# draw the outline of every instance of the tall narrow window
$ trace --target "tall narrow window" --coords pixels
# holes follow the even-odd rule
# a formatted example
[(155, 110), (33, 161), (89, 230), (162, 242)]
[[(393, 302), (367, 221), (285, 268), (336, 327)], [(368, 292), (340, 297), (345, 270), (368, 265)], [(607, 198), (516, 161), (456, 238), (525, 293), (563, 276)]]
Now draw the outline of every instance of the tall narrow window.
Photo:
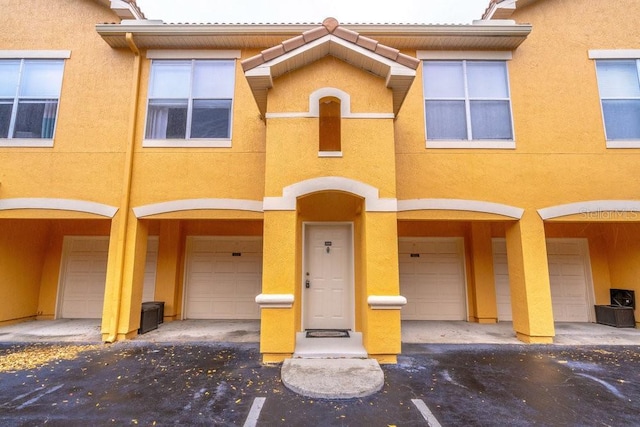
[(319, 151), (324, 152), (337, 152), (341, 151), (341, 108), (340, 99), (333, 97), (324, 97), (319, 100)]

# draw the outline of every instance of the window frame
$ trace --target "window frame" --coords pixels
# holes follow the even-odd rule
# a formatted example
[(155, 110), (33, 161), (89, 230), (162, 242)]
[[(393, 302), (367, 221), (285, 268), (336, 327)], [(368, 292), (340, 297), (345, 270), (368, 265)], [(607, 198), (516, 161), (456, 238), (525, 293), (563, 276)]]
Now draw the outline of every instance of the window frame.
[[(148, 50), (146, 59), (150, 59), (149, 70), (149, 82), (147, 89), (145, 118), (143, 124), (144, 128), (143, 147), (180, 147), (203, 148), (228, 148), (232, 147), (233, 129), (233, 113), (235, 102), (235, 87), (237, 78), (237, 60), (240, 56), (240, 50), (217, 51), (199, 50)], [(149, 110), (150, 101), (155, 98), (150, 98), (151, 82), (154, 61), (191, 61), (189, 95), (187, 102), (187, 117), (185, 138), (152, 139), (147, 137), (147, 124), (149, 117)], [(232, 97), (230, 101), (229, 122), (229, 138), (191, 138), (190, 134), (193, 116), (194, 102), (200, 99), (193, 97), (194, 84), (193, 79), (196, 61), (211, 61), (216, 60), (233, 62), (233, 80)]]
[[(0, 138), (0, 147), (41, 147), (50, 148), (54, 146), (54, 142), (59, 121), (59, 115), (66, 62), (65, 60), (70, 58), (72, 52), (68, 50), (0, 50), (0, 61), (14, 61), (19, 63), (19, 71), (18, 82), (15, 93), (10, 103), (8, 102), (4, 105), (11, 105), (11, 113), (7, 138)], [(52, 132), (51, 138), (18, 138), (13, 135), (18, 117), (18, 111), (21, 104), (28, 104), (32, 101), (41, 101), (45, 104), (50, 104), (52, 99), (56, 102), (55, 115), (55, 122)], [(61, 78), (60, 85), (56, 90), (57, 94), (56, 97), (47, 96), (43, 97), (21, 96), (20, 89), (23, 83), (22, 79), (26, 61), (34, 62), (41, 61), (59, 62), (61, 65)]]
[[(508, 61), (512, 59), (512, 51), (417, 51), (417, 58), (422, 61), (423, 113), (425, 141), (425, 147), (429, 149), (433, 148), (442, 149), (467, 149), (471, 148), (480, 149), (515, 149), (515, 126), (513, 112), (511, 88), (509, 76)], [(424, 64), (431, 61), (452, 62), (462, 62), (464, 77), (464, 98), (465, 110), (465, 118), (467, 137), (472, 136), (470, 106), (472, 101), (477, 101), (469, 96), (467, 73), (466, 66), (468, 62), (499, 62), (504, 63), (506, 78), (506, 84), (507, 98), (487, 98), (485, 99), (508, 101), (511, 132), (512, 139), (467, 139), (463, 140), (447, 139), (432, 140), (428, 138), (426, 115), (426, 104), (427, 98), (425, 93), (424, 70)]]
[(640, 101), (640, 97), (633, 97), (623, 98), (617, 97), (611, 98), (603, 97), (600, 88), (600, 77), (598, 73), (598, 61), (631, 61), (635, 62), (636, 68), (636, 77), (640, 86), (640, 49), (614, 49), (612, 50), (589, 50), (588, 54), (589, 58), (594, 61), (594, 70), (600, 106), (600, 110), (603, 127), (604, 138), (606, 144), (606, 148), (640, 148), (640, 138), (624, 139), (609, 139), (607, 132), (607, 126), (605, 118), (603, 101), (610, 99), (631, 99)]

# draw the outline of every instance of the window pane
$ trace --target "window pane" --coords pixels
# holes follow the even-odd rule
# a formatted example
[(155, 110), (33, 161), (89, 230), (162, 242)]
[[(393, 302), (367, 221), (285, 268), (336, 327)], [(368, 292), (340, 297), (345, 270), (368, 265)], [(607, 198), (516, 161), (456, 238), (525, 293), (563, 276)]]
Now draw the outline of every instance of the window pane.
[(150, 81), (149, 98), (188, 98), (190, 93), (191, 75), (191, 61), (153, 61)]
[(34, 97), (59, 98), (63, 72), (63, 61), (49, 61), (35, 60), (31, 61), (25, 60), (20, 86), (20, 96), (29, 97)]
[(235, 61), (196, 61), (194, 72), (194, 77), (193, 98), (208, 98), (229, 99), (233, 97), (234, 87), (234, 83)]
[(465, 94), (464, 89), (464, 81), (462, 63), (461, 61), (424, 61), (423, 68), (424, 94), (426, 98), (464, 98)]
[(8, 136), (9, 129), (13, 103), (8, 103), (3, 100), (0, 100), (0, 138), (7, 138)]
[(432, 140), (463, 140), (467, 139), (467, 134), (464, 101), (426, 101), (426, 111), (427, 139)]
[(472, 140), (495, 139), (513, 139), (509, 103), (508, 101), (471, 101), (470, 105), (470, 109), (472, 129)]
[(20, 61), (15, 61), (0, 61), (0, 96), (5, 97), (15, 97), (17, 92), (19, 75)]
[(149, 103), (146, 132), (146, 138), (151, 139), (184, 139), (186, 136), (187, 110), (187, 100), (151, 100)]
[(607, 138), (609, 140), (633, 139), (640, 140), (640, 100), (607, 100), (603, 102), (603, 109)]
[(42, 138), (49, 139), (53, 138), (53, 133), (55, 126), (57, 104), (57, 100), (36, 100), (32, 101), (19, 101), (14, 132), (14, 138)]
[(192, 138), (230, 138), (230, 126), (231, 100), (195, 100), (193, 105), (191, 135)]
[(619, 60), (615, 61), (596, 61), (599, 90), (602, 98), (631, 97), (640, 97), (640, 86), (637, 69), (635, 61), (624, 61)]
[(468, 88), (470, 98), (508, 98), (508, 80), (505, 63), (496, 61), (484, 62), (471, 61), (467, 63)]

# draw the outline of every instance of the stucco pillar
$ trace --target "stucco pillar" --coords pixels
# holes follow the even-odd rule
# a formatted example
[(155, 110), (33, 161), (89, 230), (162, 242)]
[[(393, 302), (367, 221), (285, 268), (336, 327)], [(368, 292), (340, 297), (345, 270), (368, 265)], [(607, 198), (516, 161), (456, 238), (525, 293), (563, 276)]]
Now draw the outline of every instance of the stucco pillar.
[(397, 226), (397, 218), (395, 213), (377, 212), (368, 212), (364, 214), (362, 256), (364, 291), (362, 295), (364, 301), (358, 302), (364, 305), (362, 323), (363, 343), (370, 357), (375, 358), (382, 363), (397, 363), (397, 356), (401, 351), (401, 334), (400, 307), (393, 308), (370, 305), (370, 297), (399, 297), (398, 241)]
[(480, 323), (493, 323), (497, 322), (497, 309), (494, 273), (493, 266), (491, 231), (491, 225), (488, 223), (474, 222), (471, 225), (471, 248), (473, 269), (474, 297), (475, 304), (473, 316), (474, 320)]
[(136, 336), (140, 321), (141, 307), (148, 232), (146, 223), (138, 221), (132, 211), (125, 227), (122, 223), (123, 219), (119, 211), (112, 223), (107, 270), (107, 279), (103, 312), (102, 330), (103, 340), (108, 341), (128, 339)]
[(297, 326), (300, 322), (295, 313), (300, 313), (300, 293), (296, 286), (300, 279), (296, 274), (298, 244), (297, 211), (266, 211), (264, 215), (262, 292), (262, 296), (293, 295), (294, 301), (291, 307), (270, 307), (261, 309), (260, 349), (265, 363), (277, 363), (292, 355), (295, 348), (295, 337)]
[(175, 321), (180, 312), (180, 275), (182, 271), (180, 265), (182, 244), (181, 237), (181, 226), (179, 221), (175, 220), (161, 221), (159, 235), (157, 268), (155, 292), (154, 300), (164, 302), (164, 321)]
[(513, 325), (519, 340), (529, 343), (552, 343), (555, 334), (554, 327), (544, 224), (537, 212), (528, 210), (519, 221), (506, 228), (506, 236), (508, 263), (513, 320)]

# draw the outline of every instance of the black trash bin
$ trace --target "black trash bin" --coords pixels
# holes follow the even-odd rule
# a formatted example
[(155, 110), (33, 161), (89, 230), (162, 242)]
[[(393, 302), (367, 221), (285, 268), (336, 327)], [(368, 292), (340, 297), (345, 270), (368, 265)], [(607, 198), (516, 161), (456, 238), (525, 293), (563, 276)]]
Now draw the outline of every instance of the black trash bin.
[(145, 304), (151, 305), (152, 304), (157, 306), (158, 310), (158, 324), (162, 324), (163, 323), (164, 311), (164, 301), (154, 301), (150, 302), (142, 303)]
[(635, 318), (634, 314), (635, 304), (635, 294), (633, 290), (619, 289), (611, 289), (610, 292), (611, 305), (595, 305), (596, 321), (597, 323), (620, 328), (635, 328)]
[(151, 303), (143, 303), (141, 313), (140, 327), (138, 331), (139, 334), (143, 334), (150, 331), (158, 328), (159, 322), (159, 309), (158, 305)]

